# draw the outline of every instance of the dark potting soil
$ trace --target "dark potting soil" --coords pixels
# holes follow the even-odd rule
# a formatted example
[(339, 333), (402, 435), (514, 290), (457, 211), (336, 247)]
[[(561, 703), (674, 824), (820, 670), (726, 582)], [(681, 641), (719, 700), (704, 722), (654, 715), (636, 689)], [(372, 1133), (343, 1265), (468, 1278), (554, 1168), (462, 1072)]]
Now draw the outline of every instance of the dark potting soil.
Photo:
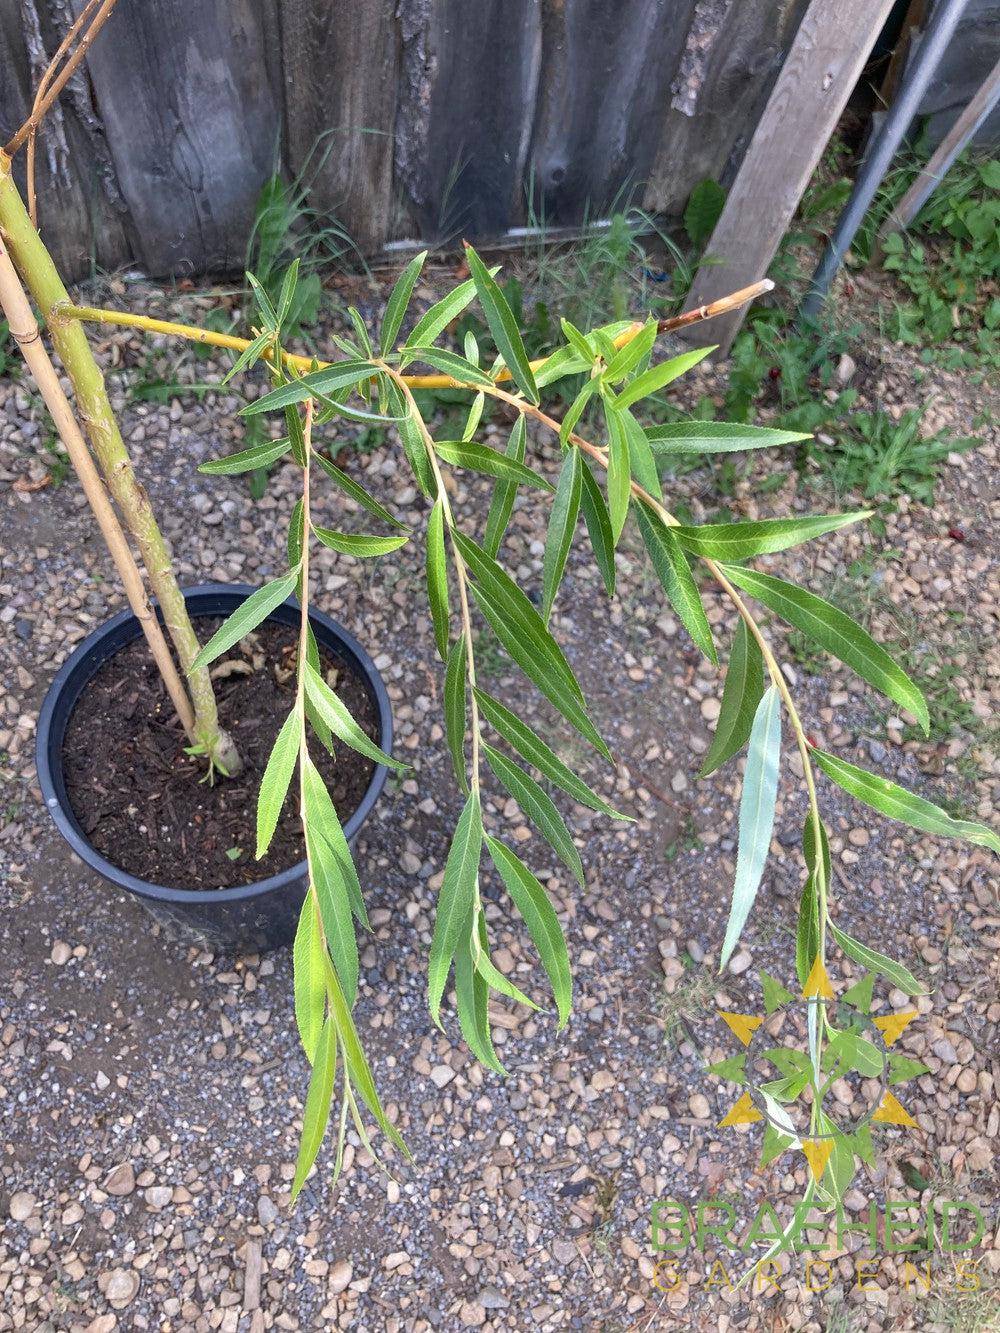
[[(203, 781), (205, 759), (185, 754), (186, 739), (143, 638), (133, 642), (105, 663), (86, 687), (70, 718), (62, 751), (68, 798), (82, 829), (94, 848), (116, 865), (139, 878), (173, 888), (206, 889), (240, 886), (275, 874), (305, 859), (294, 776), (268, 855), (259, 862), (254, 858), (257, 790), (275, 738), (294, 702), (297, 633), (293, 627), (266, 623), (212, 665), (221, 724), (231, 733), (245, 764), (237, 778), (217, 778), (214, 787)], [(322, 774), (342, 822), (346, 821), (362, 801), (375, 765), (335, 739), (333, 756), (310, 734), (310, 754)], [(366, 733), (377, 740), (377, 712), (365, 682), (350, 667), (321, 648), (321, 664), (325, 678)], [(195, 624), (204, 643), (222, 620), (200, 616)]]

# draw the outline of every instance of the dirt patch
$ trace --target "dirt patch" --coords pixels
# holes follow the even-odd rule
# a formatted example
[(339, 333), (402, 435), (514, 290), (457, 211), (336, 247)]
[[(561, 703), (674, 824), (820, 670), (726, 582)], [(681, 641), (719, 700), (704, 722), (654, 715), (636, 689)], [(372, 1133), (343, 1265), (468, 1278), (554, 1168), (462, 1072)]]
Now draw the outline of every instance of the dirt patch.
[[(221, 724), (232, 734), (245, 765), (238, 777), (207, 783), (204, 758), (185, 753), (185, 739), (144, 641), (134, 641), (103, 666), (86, 689), (69, 720), (63, 754), (68, 795), (75, 814), (92, 845), (109, 860), (145, 880), (179, 888), (211, 889), (244, 885), (287, 869), (305, 857), (293, 784), (268, 853), (261, 861), (254, 860), (256, 795), (275, 738), (294, 702), (296, 633), (293, 627), (267, 624), (248, 638), (214, 667)], [(373, 762), (336, 742), (332, 756), (317, 742), (312, 752), (343, 822), (358, 808), (374, 770)], [(364, 681), (341, 660), (321, 651), (325, 677), (369, 737), (376, 737), (376, 708)], [(205, 639), (222, 621), (203, 616), (198, 625)]]

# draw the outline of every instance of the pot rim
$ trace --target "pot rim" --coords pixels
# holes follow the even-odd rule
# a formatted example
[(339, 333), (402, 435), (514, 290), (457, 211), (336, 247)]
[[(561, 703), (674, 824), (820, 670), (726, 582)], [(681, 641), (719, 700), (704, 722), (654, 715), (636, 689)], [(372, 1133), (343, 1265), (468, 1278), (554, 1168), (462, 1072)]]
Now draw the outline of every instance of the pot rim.
[[(36, 734), (36, 767), (43, 800), (61, 835), (87, 866), (115, 885), (139, 897), (172, 904), (234, 903), (261, 897), (307, 877), (308, 869), (305, 859), (272, 876), (240, 886), (214, 889), (181, 889), (142, 880), (108, 860), (91, 845), (83, 833), (64, 793), (61, 797), (52, 772), (62, 768), (62, 744), (70, 716), (80, 695), (109, 655), (97, 657), (97, 651), (106, 638), (133, 621), (135, 633), (120, 642), (118, 649), (142, 635), (141, 626), (128, 606), (88, 634), (69, 655), (52, 680), (40, 710)], [(391, 755), (393, 729), (391, 709), (386, 687), (370, 656), (350, 633), (325, 613), (311, 608), (310, 620), (327, 631), (364, 679), (373, 696), (379, 718), (379, 746)], [(346, 840), (353, 840), (376, 802), (388, 777), (388, 767), (378, 764), (358, 806), (343, 826)], [(248, 584), (207, 583), (181, 589), (185, 600), (238, 596), (243, 601), (257, 589)], [(67, 687), (81, 671), (85, 673), (60, 727), (55, 716)], [(292, 596), (280, 605), (299, 611), (299, 601)], [(208, 609), (197, 614), (226, 614)], [(157, 610), (155, 598), (150, 603)]]

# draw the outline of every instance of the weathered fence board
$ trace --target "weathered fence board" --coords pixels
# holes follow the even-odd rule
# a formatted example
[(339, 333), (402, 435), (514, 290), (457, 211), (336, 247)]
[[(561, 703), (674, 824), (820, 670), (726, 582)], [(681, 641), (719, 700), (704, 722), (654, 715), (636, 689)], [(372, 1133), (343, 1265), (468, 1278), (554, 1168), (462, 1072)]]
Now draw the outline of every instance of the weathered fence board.
[[(825, 0), (811, 0), (706, 250), (705, 261), (696, 276), (689, 299), (692, 306), (710, 303), (763, 277), (794, 214), (804, 190), (833, 131), (894, 0), (840, 0), (835, 8)], [(744, 308), (715, 319), (711, 333), (724, 357), (746, 312)]]
[[(309, 185), (311, 204), (332, 214), (365, 252), (399, 237), (440, 242), (466, 237), (488, 240), (527, 220), (569, 225), (631, 202), (673, 216), (682, 212), (692, 186), (708, 176), (728, 183), (740, 164), (801, 21), (807, 0), (482, 0), (145, 0), (118, 0), (118, 6), (39, 137), (40, 223), (69, 277), (133, 260), (158, 277), (241, 267), (261, 183), (277, 168)], [(9, 136), (24, 118), (39, 74), (83, 0), (0, 0), (0, 135)], [(886, 5), (824, 5), (871, 30)], [(822, 132), (807, 124), (795, 127), (797, 139)]]
[(125, 0), (116, 9), (87, 57), (91, 78), (121, 189), (129, 208), (138, 258), (154, 273), (182, 274), (201, 269), (228, 269), (241, 265), (258, 191), (277, 160), (279, 116), (266, 74), (260, 25), (252, 0), (163, 0), (140, 4)]
[(399, 54), (398, 29), (391, 4), (337, 4), (327, 0), (278, 0), (283, 71), (284, 113), (288, 171), (309, 185), (313, 204), (334, 214), (360, 247), (370, 250), (381, 244), (389, 233), (392, 210), (393, 125), (396, 113)]

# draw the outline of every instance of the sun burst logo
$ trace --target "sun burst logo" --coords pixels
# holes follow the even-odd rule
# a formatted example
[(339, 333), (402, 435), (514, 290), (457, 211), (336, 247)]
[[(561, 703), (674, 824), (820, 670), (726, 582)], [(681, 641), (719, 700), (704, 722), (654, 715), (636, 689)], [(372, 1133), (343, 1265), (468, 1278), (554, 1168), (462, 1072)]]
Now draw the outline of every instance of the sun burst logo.
[[(923, 1064), (892, 1049), (919, 1011), (873, 1015), (874, 973), (867, 972), (837, 999), (821, 956), (817, 956), (798, 998), (764, 971), (760, 975), (765, 1014), (717, 1013), (746, 1049), (737, 1055), (708, 1066), (708, 1071), (745, 1089), (720, 1124), (722, 1128), (764, 1122), (761, 1166), (766, 1166), (788, 1150), (803, 1152), (813, 1180), (839, 1202), (854, 1176), (857, 1159), (874, 1166), (872, 1125), (918, 1128), (892, 1088), (930, 1071)], [(791, 1034), (798, 1044), (778, 1044)]]

